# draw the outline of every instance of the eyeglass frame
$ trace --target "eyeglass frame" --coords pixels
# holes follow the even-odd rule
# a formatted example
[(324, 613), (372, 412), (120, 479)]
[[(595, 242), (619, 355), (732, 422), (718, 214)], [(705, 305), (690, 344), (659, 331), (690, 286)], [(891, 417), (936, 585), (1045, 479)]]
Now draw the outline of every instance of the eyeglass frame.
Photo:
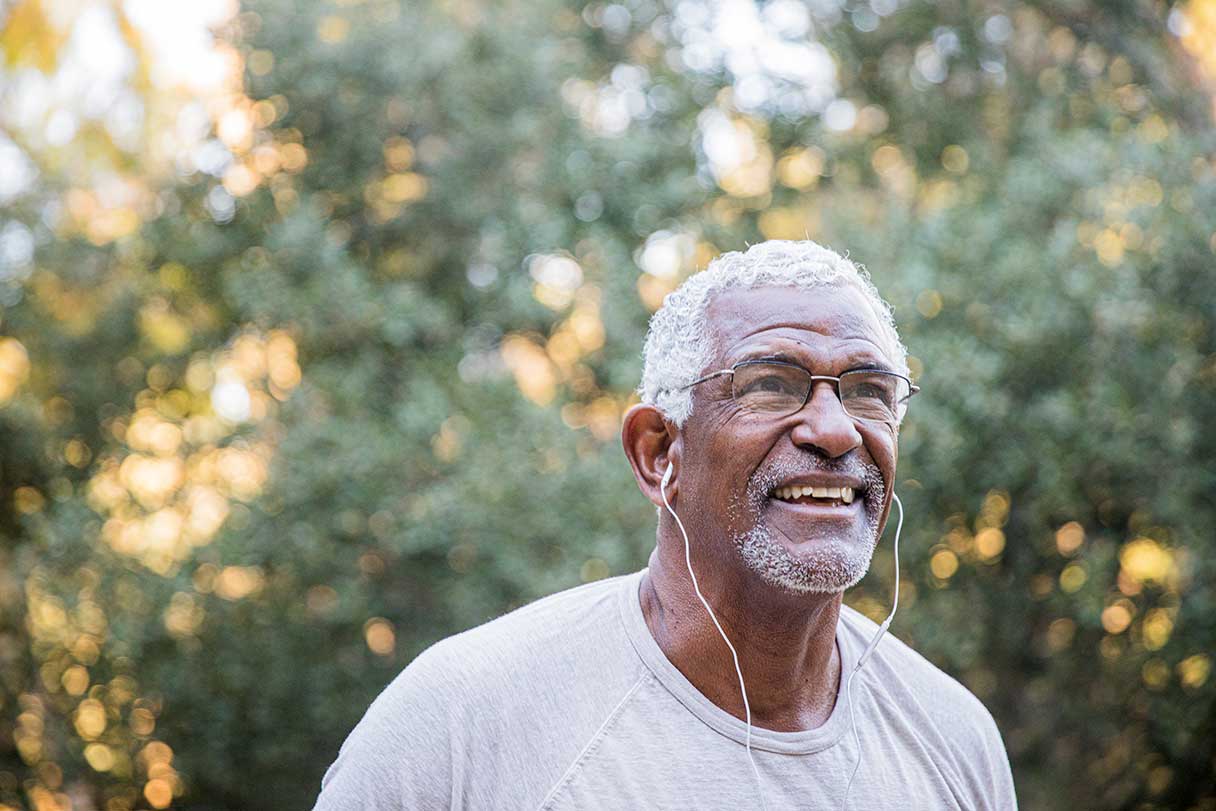
[[(761, 364), (783, 366), (797, 369), (807, 373), (811, 381), (802, 404), (782, 417), (789, 416), (802, 410), (809, 401), (817, 381), (833, 381), (836, 397), (846, 415), (855, 420), (890, 424), (899, 421), (900, 417), (892, 421), (875, 418), (855, 416), (845, 407), (840, 389), (841, 378), (845, 375), (863, 372), (872, 372), (902, 378), (909, 386), (909, 394), (899, 403), (903, 404), (922, 389), (903, 374), (885, 369), (873, 368), (864, 368), (847, 370), (840, 376), (815, 375), (801, 365), (784, 360), (753, 358), (737, 362), (729, 368), (710, 373), (683, 386), (677, 387), (674, 391), (682, 391), (719, 376), (729, 374), (733, 377), (736, 367)], [(751, 413), (777, 413), (775, 412), (751, 411)], [(732, 384), (732, 400), (738, 402), (734, 395)]]

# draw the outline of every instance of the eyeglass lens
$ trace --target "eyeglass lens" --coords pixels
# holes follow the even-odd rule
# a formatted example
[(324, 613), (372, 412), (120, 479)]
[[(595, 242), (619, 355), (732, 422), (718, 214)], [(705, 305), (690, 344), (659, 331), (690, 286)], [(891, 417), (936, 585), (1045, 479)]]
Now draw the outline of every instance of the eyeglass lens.
[[(740, 364), (733, 369), (733, 396), (740, 405), (749, 410), (767, 413), (790, 414), (800, 409), (806, 402), (812, 383), (810, 372), (795, 366), (760, 362)], [(908, 382), (898, 375), (860, 370), (845, 373), (840, 377), (839, 395), (846, 413), (860, 419), (888, 421), (897, 419), (899, 410), (910, 393)]]

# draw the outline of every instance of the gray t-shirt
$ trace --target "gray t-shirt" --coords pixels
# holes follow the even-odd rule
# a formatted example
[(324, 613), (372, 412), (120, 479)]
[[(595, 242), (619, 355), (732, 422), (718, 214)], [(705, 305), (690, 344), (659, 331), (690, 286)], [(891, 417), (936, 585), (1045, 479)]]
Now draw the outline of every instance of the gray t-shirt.
[[(565, 811), (569, 809), (760, 809), (758, 786), (745, 752), (746, 725), (705, 698), (664, 655), (645, 624), (638, 594), (644, 570), (560, 592), (431, 646), (404, 669), (371, 705), (325, 774), (315, 811), (367, 811), (407, 809), (519, 809), (523, 811)], [(852, 684), (862, 758), (848, 801), (849, 809), (1017, 809), (1011, 771), (998, 729), (985, 707), (961, 685), (888, 633)], [(752, 727), (751, 744), (768, 809), (839, 809), (857, 755), (844, 694), (845, 679), (878, 626), (845, 605), (836, 630), (843, 674), (836, 704), (827, 722), (811, 731), (781, 732)]]

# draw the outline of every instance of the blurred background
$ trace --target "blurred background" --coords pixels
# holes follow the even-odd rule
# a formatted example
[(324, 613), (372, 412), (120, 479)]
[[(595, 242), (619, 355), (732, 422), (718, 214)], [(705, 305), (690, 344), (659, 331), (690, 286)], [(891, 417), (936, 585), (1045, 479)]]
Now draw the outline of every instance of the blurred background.
[[(1216, 809), (1216, 498), (1216, 1), (626, 0), (228, 1), (0, 0), (0, 807), (7, 809), (297, 809), (311, 807), (327, 765), (372, 698), (426, 645), (540, 596), (643, 566), (654, 539), (654, 509), (637, 491), (617, 439), (622, 412), (635, 400), (646, 321), (670, 289), (717, 254), (765, 239), (812, 237), (863, 262), (894, 307), (921, 387), (903, 431), (899, 489), (907, 507), (900, 612), (892, 630), (973, 690), (997, 717), (1025, 809)], [(873, 617), (885, 616), (892, 588), (889, 544), (847, 602)]]

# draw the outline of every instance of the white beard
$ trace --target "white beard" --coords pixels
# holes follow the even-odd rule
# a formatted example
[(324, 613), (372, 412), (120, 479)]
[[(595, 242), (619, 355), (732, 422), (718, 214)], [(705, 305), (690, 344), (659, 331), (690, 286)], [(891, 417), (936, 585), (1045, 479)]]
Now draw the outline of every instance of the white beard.
[[(867, 573), (878, 539), (878, 533), (885, 496), (885, 485), (878, 467), (865, 464), (854, 458), (850, 463), (838, 464), (817, 459), (803, 464), (780, 463), (752, 478), (747, 487), (747, 503), (741, 510), (737, 499), (732, 505), (731, 514), (746, 513), (752, 520), (752, 529), (731, 536), (744, 564), (766, 582), (795, 593), (840, 593), (858, 583)], [(866, 522), (863, 530), (822, 538), (807, 544), (806, 551), (795, 556), (776, 537), (763, 518), (763, 510), (775, 485), (810, 470), (853, 475), (862, 478), (866, 485), (862, 495)]]

